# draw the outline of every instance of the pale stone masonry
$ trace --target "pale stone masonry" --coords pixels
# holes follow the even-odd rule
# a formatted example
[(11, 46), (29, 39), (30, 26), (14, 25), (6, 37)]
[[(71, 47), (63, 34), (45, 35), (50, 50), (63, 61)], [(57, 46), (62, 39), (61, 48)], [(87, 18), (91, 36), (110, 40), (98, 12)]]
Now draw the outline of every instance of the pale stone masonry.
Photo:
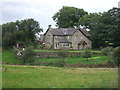
[(46, 48), (61, 49), (69, 49), (82, 50), (88, 48), (92, 48), (92, 41), (90, 39), (90, 35), (85, 29), (77, 28), (51, 28), (51, 26), (49, 26), (49, 27), (46, 32), (45, 32), (43, 41), (45, 45)]

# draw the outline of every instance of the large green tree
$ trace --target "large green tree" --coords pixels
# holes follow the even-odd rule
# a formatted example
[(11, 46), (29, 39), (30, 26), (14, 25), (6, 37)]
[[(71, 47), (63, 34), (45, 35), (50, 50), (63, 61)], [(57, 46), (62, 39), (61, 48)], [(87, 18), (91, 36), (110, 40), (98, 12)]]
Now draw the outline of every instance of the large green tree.
[(119, 26), (120, 22), (120, 18), (119, 20), (120, 13), (119, 15), (120, 9), (118, 8), (113, 8), (107, 11), (108, 12), (98, 13), (92, 13), (85, 15), (81, 18), (80, 19), (80, 25), (86, 26), (86, 27), (90, 29), (91, 37), (91, 38), (93, 42), (93, 47), (96, 48), (110, 46), (117, 47), (115, 46), (120, 46), (120, 36), (119, 38), (120, 34), (120, 26), (119, 28), (120, 24)]
[(33, 44), (36, 38), (36, 37), (35, 33), (36, 34), (42, 31), (42, 30), (39, 25), (39, 24), (36, 20), (32, 19), (27, 19), (23, 20), (18, 21), (18, 19), (16, 22), (12, 22), (8, 23), (2, 25), (2, 31), (3, 45), (2, 43), (3, 47), (10, 47), (14, 45), (19, 42), (20, 43), (24, 45), (28, 45)]
[(79, 20), (79, 25), (86, 26), (84, 27), (91, 29), (89, 30), (93, 30), (96, 25), (100, 22), (100, 20), (102, 13), (88, 13), (90, 14), (86, 14), (81, 18)]
[(63, 6), (62, 9), (61, 9), (56, 13), (54, 14), (53, 19), (56, 23), (56, 26), (64, 28), (75, 27), (75, 26), (79, 26), (79, 19), (86, 14), (88, 13), (82, 9), (80, 9), (73, 7)]
[(119, 22), (120, 24), (120, 18), (119, 20), (118, 14), (115, 14), (119, 12), (120, 12), (120, 9), (116, 8), (112, 8), (114, 9), (110, 9), (109, 11), (103, 13), (98, 24), (95, 26), (93, 30), (91, 30), (91, 34), (93, 39), (94, 46), (100, 47), (103, 46), (101, 47), (110, 46), (114, 46), (112, 47), (120, 46), (120, 41), (119, 43), (120, 39), (120, 36), (119, 38), (120, 34), (119, 24), (118, 26)]

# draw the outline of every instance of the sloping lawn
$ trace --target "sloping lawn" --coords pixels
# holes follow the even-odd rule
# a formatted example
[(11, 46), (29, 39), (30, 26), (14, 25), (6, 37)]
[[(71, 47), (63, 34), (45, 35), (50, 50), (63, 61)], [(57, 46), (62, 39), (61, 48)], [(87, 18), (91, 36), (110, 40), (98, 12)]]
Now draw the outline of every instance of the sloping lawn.
[[(36, 49), (33, 51), (40, 52), (59, 52), (59, 50), (53, 50), (41, 49)], [(67, 52), (84, 52), (84, 50), (70, 50)], [(92, 52), (97, 53), (101, 53), (101, 51), (93, 50), (92, 51)]]
[(18, 60), (15, 54), (12, 50), (3, 50), (2, 53), (2, 62), (8, 64), (20, 64), (20, 60)]
[[(108, 60), (109, 62), (109, 58), (107, 56), (103, 56), (98, 55), (94, 56), (91, 57), (86, 60), (86, 58), (80, 57), (69, 57), (63, 60), (65, 60), (65, 63), (72, 64), (96, 64), (94, 63), (98, 64), (102, 64), (107, 63)], [(54, 63), (61, 60), (61, 58), (37, 58), (36, 57), (35, 62), (45, 62)]]
[(118, 77), (117, 68), (82, 68), (61, 68), (55, 67), (37, 66), (19, 66), (11, 65), (7, 65), (2, 67), (7, 67), (7, 72), (3, 71), (2, 75), (3, 75), (2, 79), (3, 79), (2, 83), (2, 87), (5, 88), (117, 88), (118, 86)]

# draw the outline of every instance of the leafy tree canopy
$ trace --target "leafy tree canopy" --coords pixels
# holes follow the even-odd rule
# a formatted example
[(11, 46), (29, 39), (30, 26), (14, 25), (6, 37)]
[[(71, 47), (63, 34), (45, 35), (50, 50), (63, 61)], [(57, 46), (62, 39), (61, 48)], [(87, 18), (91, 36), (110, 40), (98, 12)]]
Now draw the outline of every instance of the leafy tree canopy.
[(59, 10), (59, 12), (55, 13), (53, 17), (53, 19), (56, 23), (56, 26), (64, 28), (74, 27), (79, 25), (79, 19), (86, 14), (88, 13), (82, 9), (80, 9), (73, 7), (63, 6), (62, 9)]
[(24, 45), (29, 45), (33, 43), (34, 43), (34, 42), (36, 38), (35, 34), (41, 32), (42, 30), (40, 27), (38, 22), (31, 18), (32, 19), (27, 19), (18, 21), (18, 19), (16, 22), (12, 22), (8, 23), (2, 25), (2, 30), (3, 44), (2, 43), (3, 47), (10, 47), (14, 45), (19, 42), (20, 43)]

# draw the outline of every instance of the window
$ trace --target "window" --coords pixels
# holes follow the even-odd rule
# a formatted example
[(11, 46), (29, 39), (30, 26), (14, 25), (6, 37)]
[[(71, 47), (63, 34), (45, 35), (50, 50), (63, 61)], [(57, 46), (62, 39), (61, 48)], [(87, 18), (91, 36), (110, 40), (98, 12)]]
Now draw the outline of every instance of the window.
[(59, 45), (59, 43), (56, 43), (56, 47), (60, 46)]
[(56, 46), (57, 48), (57, 44), (56, 42)]
[(58, 38), (56, 35), (55, 38)]
[(75, 37), (77, 40), (78, 35), (76, 35)]
[(70, 39), (70, 36), (68, 36), (68, 39)]
[(69, 47), (69, 43), (63, 43), (62, 46), (65, 47)]

